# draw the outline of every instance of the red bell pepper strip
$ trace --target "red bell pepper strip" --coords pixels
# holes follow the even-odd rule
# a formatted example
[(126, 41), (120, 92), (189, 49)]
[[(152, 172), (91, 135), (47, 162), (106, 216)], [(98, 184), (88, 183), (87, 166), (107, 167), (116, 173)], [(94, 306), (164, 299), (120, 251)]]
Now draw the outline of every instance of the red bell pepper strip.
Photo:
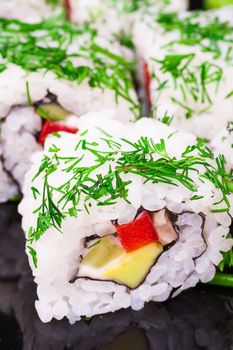
[(56, 132), (64, 131), (65, 132), (74, 134), (78, 132), (78, 130), (77, 128), (68, 126), (64, 124), (55, 122), (48, 120), (44, 123), (44, 124), (40, 134), (38, 138), (38, 143), (42, 145), (44, 145), (45, 140), (48, 135), (53, 133)]
[(117, 234), (120, 239), (122, 245), (126, 252), (131, 252), (151, 243), (155, 241), (158, 241), (158, 237), (155, 228), (154, 228), (152, 219), (150, 215), (147, 211), (142, 211), (144, 212), (140, 213), (136, 219), (128, 224), (118, 225), (116, 227)]

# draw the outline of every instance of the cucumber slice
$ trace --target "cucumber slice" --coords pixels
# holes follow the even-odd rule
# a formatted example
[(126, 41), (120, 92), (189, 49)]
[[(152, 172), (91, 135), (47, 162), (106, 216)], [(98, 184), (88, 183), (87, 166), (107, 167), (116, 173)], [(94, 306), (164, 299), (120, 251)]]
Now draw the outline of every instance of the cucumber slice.
[(55, 103), (50, 103), (48, 104), (43, 104), (36, 108), (36, 113), (38, 113), (43, 119), (55, 121), (64, 121), (70, 114), (69, 112), (65, 110), (57, 104)]
[(116, 243), (114, 238), (110, 236), (109, 236), (102, 238), (98, 241), (97, 241), (89, 248), (87, 253), (84, 257), (82, 261), (82, 264), (88, 265), (95, 268), (100, 268), (112, 261), (113, 261), (124, 253), (124, 250)]

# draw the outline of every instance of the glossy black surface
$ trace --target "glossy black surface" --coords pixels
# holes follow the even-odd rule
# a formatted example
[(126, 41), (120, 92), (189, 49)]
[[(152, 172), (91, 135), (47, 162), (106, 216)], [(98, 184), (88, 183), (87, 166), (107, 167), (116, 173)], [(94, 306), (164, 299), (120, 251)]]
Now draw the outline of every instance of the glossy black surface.
[(190, 8), (191, 10), (202, 9), (203, 7), (204, 0), (190, 0)]

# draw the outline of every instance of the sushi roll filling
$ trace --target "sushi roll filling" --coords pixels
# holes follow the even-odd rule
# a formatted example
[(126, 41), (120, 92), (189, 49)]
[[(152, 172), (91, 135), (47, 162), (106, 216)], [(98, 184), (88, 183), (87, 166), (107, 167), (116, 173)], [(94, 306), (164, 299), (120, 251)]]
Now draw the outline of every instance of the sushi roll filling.
[(83, 256), (81, 256), (81, 260), (77, 275), (71, 281), (72, 284), (78, 278), (85, 278), (95, 280), (106, 280), (121, 284), (131, 289), (137, 288), (145, 279), (153, 266), (163, 251), (177, 241), (178, 237), (178, 232), (176, 226), (172, 221), (172, 217), (168, 210), (162, 209), (156, 212), (141, 211), (133, 221), (122, 225), (115, 224), (116, 231), (114, 234), (110, 234), (103, 237), (95, 237), (91, 240), (86, 241), (84, 244), (85, 248)]

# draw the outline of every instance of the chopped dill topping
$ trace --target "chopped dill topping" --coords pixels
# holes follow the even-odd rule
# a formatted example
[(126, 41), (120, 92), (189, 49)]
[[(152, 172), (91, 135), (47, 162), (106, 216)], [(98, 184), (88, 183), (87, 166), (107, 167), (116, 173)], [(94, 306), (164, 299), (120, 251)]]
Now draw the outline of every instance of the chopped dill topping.
[[(164, 54), (159, 60), (156, 56), (150, 58), (157, 64), (151, 74), (157, 85), (154, 90), (158, 92), (158, 100), (162, 94), (164, 89), (172, 88), (179, 91), (180, 96), (170, 96), (171, 101), (183, 109), (187, 119), (191, 118), (194, 114), (202, 115), (200, 114), (208, 113), (213, 105), (215, 96), (219, 92), (220, 85), (223, 81), (224, 73), (222, 66), (223, 62), (227, 66), (233, 64), (233, 26), (227, 22), (223, 22), (218, 18), (196, 12), (182, 17), (178, 13), (168, 12), (160, 12), (155, 19), (165, 32), (174, 32), (174, 41), (169, 36), (165, 44), (161, 44), (161, 49)], [(225, 98), (233, 97), (233, 94), (231, 90)], [(172, 81), (166, 76), (170, 74)], [(198, 103), (198, 108), (193, 107)], [(205, 53), (208, 54), (205, 59)], [(164, 74), (163, 78), (160, 73)]]
[(32, 99), (30, 93), (29, 84), (27, 80), (26, 82), (26, 91), (28, 104), (30, 106), (34, 105), (33, 104)]
[(157, 120), (169, 126), (171, 124), (174, 117), (174, 115), (172, 116), (168, 115), (167, 111), (162, 117), (158, 116), (157, 111), (157, 107), (153, 107), (155, 108), (152, 108), (150, 112), (149, 117), (150, 118)]
[[(178, 13), (160, 13), (158, 16), (157, 21), (167, 32), (171, 31), (178, 30), (180, 35), (179, 39), (169, 43), (168, 46), (176, 44), (180, 44), (189, 46), (193, 46), (197, 45), (200, 46), (203, 52), (209, 52), (213, 53), (215, 58), (218, 58), (222, 54), (220, 45), (222, 41), (223, 42), (233, 44), (233, 28), (231, 24), (227, 22), (220, 21), (217, 17), (211, 18), (206, 17), (206, 23), (202, 23), (199, 19), (200, 19), (200, 12), (196, 12), (190, 15), (180, 19)], [(232, 45), (228, 50), (226, 55), (225, 60), (228, 61), (230, 57), (232, 49)]]
[(91, 88), (97, 88), (103, 90), (107, 88), (115, 91), (116, 103), (120, 96), (129, 102), (132, 110), (137, 114), (139, 113), (139, 108), (137, 103), (132, 99), (130, 90), (133, 86), (132, 80), (129, 71), (134, 66), (134, 62), (127, 62), (124, 58), (97, 44), (97, 32), (89, 27), (79, 27), (75, 24), (69, 22), (60, 15), (42, 21), (36, 24), (30, 24), (21, 22), (17, 20), (0, 19), (0, 54), (2, 61), (0, 68), (0, 72), (4, 71), (10, 63), (16, 64), (26, 71), (31, 72), (41, 71), (46, 72), (51, 71), (59, 79), (63, 79), (75, 82), (80, 85), (85, 79)]
[(30, 246), (27, 246), (27, 248), (32, 257), (33, 261), (35, 267), (37, 267), (38, 262), (37, 255), (36, 251)]
[(59, 0), (45, 0), (47, 4), (48, 4), (54, 7), (57, 6), (61, 4), (61, 1)]
[(118, 36), (117, 37), (118, 40), (121, 45), (130, 49), (134, 50), (135, 48), (132, 36), (131, 34), (125, 34), (124, 32), (120, 32)]
[[(126, 13), (131, 13), (136, 12), (143, 8), (146, 8), (152, 5), (153, 5), (153, 0), (108, 0), (109, 4), (112, 3), (112, 4), (119, 12)], [(158, 0), (157, 1), (162, 3), (160, 4), (164, 6), (166, 5), (171, 1), (167, 0)]]
[(175, 116), (170, 116), (166, 113), (160, 120), (161, 122), (167, 125), (170, 125), (174, 117)]
[[(226, 272), (228, 269), (233, 268), (233, 250), (229, 250), (228, 252), (223, 252), (223, 259), (219, 265), (219, 270), (222, 272)], [(230, 239), (232, 239), (232, 233), (229, 233), (227, 238)]]
[(233, 96), (233, 90), (232, 90), (227, 94), (226, 98), (229, 98)]
[[(203, 104), (207, 103), (210, 107), (213, 102), (209, 92), (209, 87), (215, 84), (215, 91), (217, 92), (223, 76), (223, 71), (221, 67), (215, 64), (205, 61), (198, 65), (190, 68), (190, 63), (195, 60), (196, 55), (193, 53), (188, 54), (172, 54), (166, 55), (162, 60), (158, 60), (152, 57), (153, 61), (159, 64), (161, 72), (165, 74), (167, 73), (172, 76), (174, 89), (180, 89), (182, 94), (182, 101), (180, 101), (174, 97), (170, 97), (173, 103), (177, 104), (185, 110), (187, 119), (191, 117), (195, 111), (189, 107), (186, 103), (189, 94), (195, 102), (199, 101)], [(161, 90), (161, 83), (158, 76), (156, 80), (158, 82), (157, 91)], [(203, 111), (199, 111), (199, 114), (203, 113), (208, 107), (205, 107)], [(154, 77), (156, 77), (156, 73), (154, 71)]]
[(229, 133), (233, 132), (233, 122), (228, 122), (227, 129), (227, 130)]
[[(217, 204), (213, 212), (225, 212), (229, 210), (230, 204), (227, 196), (229, 192), (227, 184), (230, 175), (225, 173), (225, 161), (223, 155), (215, 158), (211, 151), (205, 146), (205, 140), (200, 138), (195, 145), (187, 147), (180, 159), (172, 158), (168, 155), (166, 147), (166, 140), (162, 139), (156, 144), (151, 138), (143, 137), (134, 142), (123, 139), (113, 140), (111, 135), (104, 138), (107, 146), (104, 151), (97, 148), (100, 145), (96, 142), (91, 143), (81, 137), (75, 148), (79, 156), (61, 156), (57, 153), (48, 152), (44, 157), (32, 182), (39, 177), (43, 184), (43, 192), (39, 193), (39, 191), (32, 187), (33, 192), (38, 198), (39, 207), (33, 211), (37, 216), (37, 222), (36, 227), (31, 227), (28, 234), (28, 242), (31, 243), (41, 237), (46, 230), (52, 226), (60, 231), (63, 220), (68, 216), (78, 216), (78, 212), (85, 210), (89, 213), (94, 200), (98, 206), (114, 205), (119, 198), (128, 202), (128, 192), (131, 182), (130, 178), (126, 179), (124, 174), (132, 174), (143, 178), (144, 183), (148, 182), (168, 184), (174, 186), (183, 186), (193, 193), (191, 200), (197, 200), (203, 198), (198, 195), (196, 182), (192, 179), (191, 174), (195, 172), (195, 177), (198, 176), (200, 182), (209, 182), (222, 193), (222, 198)], [(65, 174), (66, 181), (57, 187), (50, 185), (50, 176), (54, 177), (57, 170)], [(93, 162), (88, 166), (82, 166), (82, 160), (90, 155), (94, 156)], [(224, 207), (219, 209), (217, 205), (224, 202)], [(124, 150), (127, 145), (131, 150)]]

